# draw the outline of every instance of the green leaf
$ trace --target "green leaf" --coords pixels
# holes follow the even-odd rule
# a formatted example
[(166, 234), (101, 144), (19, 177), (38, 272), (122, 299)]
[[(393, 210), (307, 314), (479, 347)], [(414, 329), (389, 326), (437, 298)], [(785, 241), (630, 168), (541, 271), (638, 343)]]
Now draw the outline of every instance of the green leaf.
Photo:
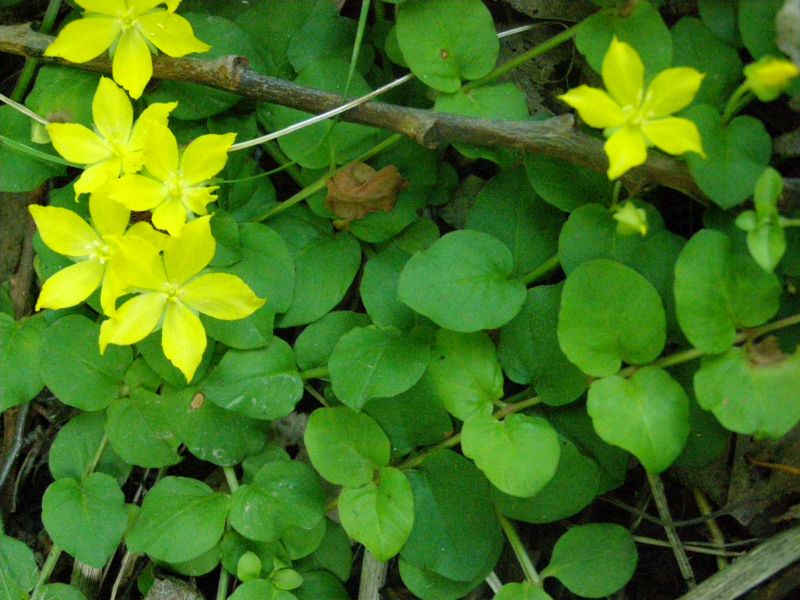
[(123, 536), (128, 524), (128, 512), (125, 506), (125, 498), (115, 479), (102, 473), (91, 473), (81, 484), (71, 478), (60, 479), (51, 484), (45, 492), (42, 501), (42, 521), (53, 542), (78, 560), (96, 568), (102, 568), (115, 551)]
[[(49, 468), (52, 476), (56, 480), (67, 477), (80, 481), (94, 462), (99, 447), (103, 440), (106, 416), (103, 411), (77, 414), (60, 429), (50, 448), (49, 457)], [(97, 463), (94, 467), (94, 471), (104, 473), (113, 477), (121, 484), (127, 479), (131, 466), (121, 459), (110, 445), (106, 445)]]
[[(343, 164), (355, 158), (370, 148), (387, 134), (378, 129), (350, 123), (326, 120), (279, 138), (278, 142), (282, 151), (292, 160), (309, 169), (327, 168), (333, 156), (337, 164)], [(350, 67), (349, 61), (333, 56), (323, 56), (305, 64), (294, 81), (298, 85), (340, 95), (344, 93)], [(278, 105), (264, 104), (258, 111), (257, 116), (269, 130), (278, 130), (311, 117), (308, 113)], [(357, 71), (353, 75), (348, 92), (349, 96), (357, 97), (368, 94), (372, 90), (364, 78)]]
[(417, 447), (437, 444), (454, 432), (450, 416), (444, 407), (433, 384), (430, 374), (426, 372), (413, 387), (397, 396), (371, 399), (364, 405), (363, 410), (377, 421), (391, 442), (393, 457), (405, 456)]
[(340, 338), (335, 347), (328, 364), (334, 393), (345, 404), (354, 410), (360, 410), (369, 398), (394, 396), (412, 387), (420, 378), (426, 369), (430, 351), (428, 343), (413, 334), (403, 334), (394, 327), (378, 328), (371, 326), (352, 330)]
[(24, 542), (5, 535), (0, 535), (0, 592), (7, 600), (25, 600), (29, 597), (27, 593), (33, 589), (37, 581), (38, 570), (33, 552)]
[(783, 56), (776, 44), (776, 21), (778, 12), (784, 5), (784, 0), (740, 0), (738, 4), (738, 24), (742, 41), (749, 52), (756, 60), (767, 54), (777, 57)]
[(462, 582), (471, 582), (478, 577), (485, 577), (497, 562), (502, 548), (502, 535), (486, 479), (469, 460), (449, 450), (441, 450), (428, 455), (418, 470), (407, 472), (414, 494), (414, 524), (411, 535), (401, 550), (402, 558), (416, 567), (444, 577)]
[[(452, 94), (441, 94), (437, 96), (434, 109), (439, 112), (449, 113), (476, 118), (506, 120), (528, 120), (528, 108), (526, 96), (521, 89), (512, 83), (501, 83), (499, 84), (482, 86), (466, 92), (459, 90)], [(485, 158), (499, 164), (510, 167), (519, 156), (513, 149), (503, 149), (487, 148), (470, 144), (454, 143), (456, 149), (470, 159)]]
[(266, 576), (272, 571), (275, 561), (276, 544), (256, 542), (247, 539), (236, 532), (229, 529), (224, 535), (218, 546), (223, 567), (232, 574), (238, 574), (240, 561), (245, 554), (255, 555), (261, 565), (261, 575)]
[(202, 460), (224, 467), (239, 464), (246, 457), (260, 451), (265, 444), (267, 437), (267, 430), (263, 421), (248, 418), (221, 408), (206, 399), (204, 395), (190, 387), (167, 396), (166, 400), (171, 405), (173, 426), (179, 439), (193, 455)]
[(481, 332), (466, 334), (441, 329), (436, 332), (435, 341), (428, 370), (435, 388), (445, 407), (454, 416), (464, 422), (475, 414), (491, 415), (494, 402), (503, 396), (503, 377), (494, 344), (487, 334)]
[(41, 600), (87, 600), (85, 596), (76, 588), (67, 584), (55, 583), (42, 586), (40, 596)]
[(336, 577), (327, 571), (320, 570), (303, 572), (303, 585), (292, 591), (298, 600), (350, 600), (350, 596)]
[(633, 46), (644, 63), (647, 78), (651, 78), (671, 65), (672, 61), (672, 39), (668, 29), (656, 8), (650, 2), (639, 2), (631, 15), (619, 15), (616, 5), (602, 10), (589, 17), (584, 21), (575, 38), (576, 47), (583, 54), (590, 65), (597, 73), (601, 72), (602, 62), (614, 37)]
[(664, 370), (652, 367), (645, 367), (634, 374), (630, 379), (614, 376), (594, 381), (589, 389), (587, 409), (598, 435), (608, 443), (621, 447), (635, 455), (649, 473), (660, 473), (670, 466), (684, 448), (689, 434), (689, 401), (683, 388)]
[(698, 402), (705, 410), (711, 410), (723, 426), (734, 432), (761, 437), (781, 438), (800, 420), (800, 353), (786, 356), (762, 344), (749, 349), (733, 347), (723, 354), (704, 357), (694, 379), (694, 387)]
[(107, 412), (106, 433), (113, 449), (128, 463), (145, 468), (160, 468), (176, 464), (182, 460), (177, 451), (180, 443), (172, 425), (170, 405), (167, 400), (160, 395), (152, 393), (140, 388), (133, 391), (130, 397), (121, 398), (112, 403)]
[[(156, 331), (136, 344), (136, 349), (151, 369), (172, 386), (179, 388), (186, 386), (187, 382), (185, 377), (164, 355), (162, 344), (162, 331)], [(191, 383), (201, 381), (205, 376), (216, 348), (216, 344), (213, 340), (209, 340), (200, 363)]]
[(402, 581), (411, 593), (418, 597), (427, 600), (460, 600), (481, 584), (491, 571), (491, 567), (487, 568), (485, 572), (469, 581), (459, 581), (447, 578), (434, 572), (417, 567), (401, 557), (399, 561), (399, 569)]
[(636, 271), (617, 262), (605, 259), (596, 259), (581, 264), (568, 276), (563, 290), (557, 330), (559, 343), (567, 358), (587, 374), (600, 377), (617, 373), (623, 361), (632, 364), (644, 364), (656, 358), (664, 347), (666, 336), (665, 314), (660, 297), (654, 287)]
[(735, 340), (737, 327), (756, 327), (771, 318), (778, 310), (781, 285), (773, 274), (764, 272), (749, 256), (735, 252), (730, 238), (717, 230), (703, 229), (688, 242), (676, 262), (674, 287), (678, 320), (683, 331), (691, 343), (700, 350), (707, 353), (723, 352), (731, 346)]
[(694, 104), (709, 104), (723, 110), (727, 100), (741, 81), (743, 65), (735, 49), (715, 36), (708, 26), (698, 19), (684, 16), (671, 30), (674, 50), (673, 66), (690, 66), (705, 74), (700, 90), (695, 97)]
[(533, 385), (536, 392), (546, 404), (563, 405), (576, 400), (588, 386), (588, 377), (569, 361), (559, 347), (556, 329), (560, 307), (563, 284), (540, 286), (528, 290), (526, 301), (520, 313), (500, 330), (500, 338), (497, 355), (508, 378), (517, 383)]
[(295, 341), (294, 351), (298, 367), (304, 370), (326, 366), (331, 355), (337, 343), (342, 336), (357, 327), (367, 327), (370, 323), (370, 319), (366, 314), (347, 311), (332, 311), (319, 320), (305, 327)]
[(338, 509), (342, 526), (353, 539), (362, 544), (380, 561), (387, 561), (398, 553), (410, 534), (414, 521), (414, 499), (410, 485), (404, 472), (392, 467), (384, 467), (379, 470), (379, 479), (377, 484), (371, 481), (360, 487), (343, 489), (339, 496)]
[(397, 38), (402, 55), (412, 72), (425, 84), (437, 90), (452, 93), (459, 89), (462, 79), (476, 79), (484, 76), (494, 67), (499, 51), (499, 44), (490, 12), (481, 0), (408, 0), (398, 7), (397, 18)]
[(552, 600), (552, 597), (544, 591), (543, 587), (527, 583), (510, 583), (503, 586), (499, 592), (494, 596), (492, 600)]
[[(0, 192), (27, 192), (35, 189), (48, 179), (65, 174), (66, 169), (62, 164), (38, 158), (14, 148), (8, 143), (0, 139), (0, 162), (3, 166), (0, 176)], [(51, 156), (57, 161), (63, 160), (53, 152), (49, 145), (44, 149), (31, 141), (31, 128), (29, 118), (10, 106), (0, 106), (0, 136), (8, 138), (13, 142), (21, 143), (39, 152), (44, 152), (46, 156)]]
[(734, 3), (727, 0), (698, 0), (698, 12), (705, 25), (716, 35), (729, 44), (735, 47), (741, 47), (742, 44), (739, 33), (737, 19), (738, 3)]
[(215, 546), (206, 552), (194, 558), (187, 561), (166, 563), (166, 565), (170, 570), (182, 575), (193, 577), (201, 576), (209, 573), (216, 568), (220, 561), (220, 553), (219, 548)]
[(323, 569), (333, 574), (342, 582), (346, 582), (350, 576), (353, 559), (353, 554), (349, 537), (339, 523), (326, 518), (325, 534), (320, 544), (314, 553), (293, 564), (306, 575), (317, 569)]
[(145, 497), (137, 519), (127, 533), (126, 544), (131, 553), (146, 553), (154, 559), (173, 563), (188, 561), (201, 555), (213, 548), (221, 538), (230, 507), (230, 497), (216, 493), (203, 482), (191, 478), (167, 476), (150, 489)]
[(329, 520), (325, 519), (321, 519), (318, 524), (309, 529), (304, 529), (297, 526), (290, 526), (281, 534), (280, 541), (288, 557), (293, 560), (307, 556), (314, 552), (320, 545), (324, 537)]
[(533, 191), (523, 171), (519, 169), (511, 171), (503, 171), (490, 180), (483, 188), (468, 214), (466, 228), (485, 232), (506, 244), (514, 257), (514, 267), (512, 275), (522, 277), (557, 253), (559, 232), (563, 223), (563, 214), (542, 201)]
[(490, 415), (477, 414), (469, 418), (463, 425), (461, 444), (464, 455), (472, 459), (495, 487), (513, 496), (524, 497), (534, 496), (554, 477), (559, 460), (560, 448), (557, 434), (545, 419), (522, 414), (513, 414), (500, 421)]
[(723, 125), (718, 110), (708, 105), (697, 105), (687, 110), (684, 115), (695, 122), (700, 132), (706, 159), (695, 153), (688, 153), (686, 159), (692, 176), (700, 188), (715, 204), (724, 209), (737, 206), (752, 195), (756, 182), (771, 158), (772, 150), (771, 137), (760, 120), (747, 116), (733, 118), (727, 125)]
[(43, 334), (46, 327), (44, 320), (39, 317), (26, 318), (19, 321), (4, 313), (0, 313), (0, 412), (28, 401), (37, 395), (45, 385), (39, 369), (40, 361), (39, 357)]
[(310, 323), (317, 320), (326, 314), (342, 300), (358, 272), (361, 261), (361, 248), (357, 241), (349, 234), (322, 235), (308, 242), (293, 253), (296, 271), (293, 303), (284, 316), (280, 319), (279, 326), (285, 328)]
[[(340, 15), (336, 5), (329, 2), (316, 2), (307, 17), (292, 37), (287, 49), (287, 57), (292, 66), (296, 71), (300, 71), (307, 65), (315, 60), (333, 56), (345, 59), (350, 59), (356, 31), (356, 24), (353, 20), (344, 18)], [(364, 45), (362, 52), (367, 49)]]
[(512, 519), (534, 524), (550, 523), (571, 517), (590, 504), (595, 498), (600, 480), (600, 469), (594, 460), (580, 453), (574, 444), (565, 438), (560, 438), (561, 449), (560, 456), (555, 474), (545, 486), (530, 498), (519, 498), (502, 492), (494, 488), (492, 492), (494, 500), (503, 514)]
[(274, 337), (267, 348), (247, 351), (229, 350), (201, 386), (201, 390), (210, 401), (222, 408), (253, 419), (273, 420), (288, 416), (303, 395), (303, 384), (295, 366), (294, 355), (290, 346), (280, 338)]
[(554, 548), (549, 565), (541, 572), (542, 578), (555, 577), (573, 593), (588, 598), (598, 598), (612, 594), (621, 589), (632, 578), (638, 559), (638, 554), (633, 538), (627, 529), (615, 524), (599, 523), (574, 527), (561, 536)]
[(393, 326), (406, 332), (424, 320), (423, 318), (398, 299), (398, 282), (403, 269), (411, 257), (410, 253), (392, 245), (368, 260), (363, 271), (360, 287), (360, 295), (367, 313), (374, 324), (378, 326)]
[(546, 202), (565, 212), (570, 212), (586, 203), (601, 202), (611, 198), (613, 185), (604, 174), (598, 173), (578, 166), (566, 161), (537, 153), (525, 153), (524, 158), (525, 171), (531, 185), (536, 192)]
[(430, 318), (438, 325), (455, 331), (470, 332), (500, 327), (512, 319), (519, 311), (525, 300), (525, 285), (519, 280), (510, 279), (514, 267), (512, 254), (503, 243), (489, 235), (478, 231), (464, 230), (450, 233), (442, 237), (427, 249), (412, 256), (401, 273), (398, 285), (398, 298), (412, 309)]
[(271, 541), (277, 539), (290, 525), (310, 530), (324, 518), (325, 504), (324, 493), (317, 475), (308, 465), (295, 461), (278, 460), (267, 463), (261, 467), (250, 484), (243, 485), (234, 492), (230, 518), (233, 528), (249, 539), (257, 541)]
[(48, 121), (66, 123), (80, 123), (91, 128), (93, 122), (91, 109), (93, 97), (98, 84), (99, 78), (96, 74), (61, 66), (54, 66), (44, 65), (38, 70), (34, 86), (24, 101), (28, 107)]
[(256, 579), (247, 582), (238, 587), (232, 595), (228, 597), (228, 600), (296, 600), (296, 597), (290, 592), (276, 588), (270, 581), (261, 579)]
[(272, 338), (272, 326), (275, 315), (287, 311), (292, 303), (292, 293), (295, 283), (295, 268), (290, 253), (283, 239), (272, 229), (257, 223), (246, 223), (240, 225), (238, 230), (240, 258), (235, 264), (218, 269), (218, 271), (233, 274), (245, 281), (258, 296), (267, 300), (266, 304), (247, 318), (229, 321), (200, 316), (210, 336), (235, 349), (253, 349), (267, 346)]
[(389, 464), (390, 452), (389, 441), (386, 435), (374, 419), (368, 415), (355, 412), (345, 407), (315, 409), (309, 418), (304, 436), (304, 442), (312, 464), (322, 477), (334, 484), (349, 487), (359, 487), (371, 482), (376, 470)]
[(46, 350), (42, 352), (40, 366), (47, 387), (65, 404), (88, 411), (102, 410), (119, 397), (124, 375), (133, 359), (130, 347), (110, 345), (102, 356), (99, 350), (99, 325), (78, 314), (63, 317), (55, 322), (44, 332), (43, 343)]

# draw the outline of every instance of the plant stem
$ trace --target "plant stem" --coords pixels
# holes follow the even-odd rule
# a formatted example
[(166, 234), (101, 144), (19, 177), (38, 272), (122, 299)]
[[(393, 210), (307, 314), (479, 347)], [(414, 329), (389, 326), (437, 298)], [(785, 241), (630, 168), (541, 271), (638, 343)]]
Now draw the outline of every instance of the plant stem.
[(560, 259), (558, 254), (557, 254), (549, 258), (526, 274), (518, 279), (527, 287), (560, 267)]
[(752, 95), (746, 82), (743, 82), (734, 92), (729, 99), (727, 103), (721, 119), (723, 125), (725, 125), (740, 111), (752, 100)]
[(498, 511), (498, 516), (501, 526), (512, 549), (521, 567), (527, 581), (534, 585), (541, 586), (541, 580), (535, 568), (530, 559), (529, 555), (510, 520)]
[(88, 476), (92, 473), (97, 466), (108, 443), (108, 438), (104, 433), (96, 451), (92, 461), (87, 467), (87, 469), (83, 475), (82, 480), (85, 481)]
[(67, 166), (78, 166), (55, 155), (40, 151), (27, 145), (2, 135), (0, 135), (0, 144), (5, 145), (12, 149), (28, 155), (45, 162)]
[(223, 467), (223, 471), (229, 488), (232, 493), (236, 491), (239, 487), (238, 479), (235, 472), (232, 467)]
[[(19, 77), (11, 94), (11, 98), (16, 101), (21, 101), (28, 88), (39, 63), (37, 59), (31, 58), (27, 58)], [(50, 33), (57, 17), (61, 4), (61, 0), (50, 0), (43, 18), (39, 32), (46, 34)]]
[(220, 565), (220, 573), (217, 592), (216, 596), (216, 600), (225, 600), (227, 597), (228, 586), (229, 580), (229, 575), (227, 571), (224, 566)]
[(329, 371), (327, 366), (323, 366), (319, 367), (313, 368), (300, 372), (300, 376), (304, 381), (310, 379), (323, 379), (329, 377)]
[(46, 583), (53, 571), (62, 552), (61, 548), (55, 545), (52, 545), (41, 571), (29, 600), (37, 600), (38, 598), (41, 587)]
[(461, 88), (464, 93), (493, 81), (530, 60), (544, 54), (571, 39), (575, 36), (582, 25), (582, 21), (551, 38), (535, 46), (526, 52), (521, 54), (497, 67), (485, 76), (467, 83)]

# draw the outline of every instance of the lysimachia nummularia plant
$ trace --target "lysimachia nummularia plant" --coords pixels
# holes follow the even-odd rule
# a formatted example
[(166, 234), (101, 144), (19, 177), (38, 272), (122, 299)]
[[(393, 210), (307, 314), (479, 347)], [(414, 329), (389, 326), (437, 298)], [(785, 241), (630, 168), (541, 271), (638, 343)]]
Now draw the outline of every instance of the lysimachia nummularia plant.
[[(635, 580), (639, 554), (654, 534), (594, 502), (602, 494), (632, 506), (627, 491), (649, 483), (662, 510), (659, 475), (674, 466), (701, 469), (722, 455), (734, 434), (779, 439), (800, 422), (800, 363), (796, 291), (800, 272), (799, 210), (787, 200), (786, 165), (773, 152), (772, 136), (758, 116), (799, 91), (794, 50), (775, 34), (778, 3), (735, 0), (664, 21), (658, 1), (592, 0), (598, 10), (559, 29), (538, 22), (528, 47), (503, 63), (495, 3), (482, 0), (389, 0), (342, 4), (327, 0), (76, 0), (67, 7), (50, 0), (38, 34), (0, 26), (0, 42), (57, 31), (49, 46), (25, 67), (0, 114), (0, 190), (23, 194), (37, 232), (31, 241), (39, 290), (25, 311), (26, 290), (0, 288), (0, 409), (44, 402), (58, 427), (47, 460), (52, 479), (41, 497), (41, 519), (50, 543), (43, 565), (6, 520), (0, 539), (0, 585), (13, 599), (86, 598), (55, 566), (66, 553), (77, 570), (105, 572), (98, 597), (152, 597), (173, 585), (190, 594), (191, 580), (216, 599), (348, 600), (359, 578), (354, 556), (363, 556), (361, 581), (387, 567), (390, 584), (424, 600), (458, 600), (481, 586), (497, 600), (609, 597)], [(310, 123), (305, 120), (331, 97), (362, 98), (381, 87), (383, 105)], [(508, 73), (533, 60), (524, 87)], [(27, 57), (41, 37), (17, 50)], [(513, 555), (520, 568), (497, 564)]]

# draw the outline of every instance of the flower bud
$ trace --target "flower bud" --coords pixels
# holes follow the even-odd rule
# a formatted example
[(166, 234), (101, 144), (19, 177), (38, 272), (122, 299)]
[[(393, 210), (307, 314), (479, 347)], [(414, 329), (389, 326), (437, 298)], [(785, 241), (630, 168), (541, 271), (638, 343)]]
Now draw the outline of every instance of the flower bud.
[(776, 99), (800, 72), (797, 66), (791, 61), (770, 56), (764, 56), (759, 60), (746, 66), (744, 72), (747, 86), (761, 101), (768, 102)]

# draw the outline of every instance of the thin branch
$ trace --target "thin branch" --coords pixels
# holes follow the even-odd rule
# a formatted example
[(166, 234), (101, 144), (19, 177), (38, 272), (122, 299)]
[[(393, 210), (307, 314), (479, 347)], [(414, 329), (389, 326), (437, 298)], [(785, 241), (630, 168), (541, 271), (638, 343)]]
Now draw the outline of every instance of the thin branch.
[[(573, 116), (565, 115), (542, 121), (510, 121), (478, 119), (377, 102), (370, 102), (353, 108), (341, 116), (345, 120), (400, 133), (427, 147), (435, 147), (443, 143), (457, 142), (496, 147), (508, 147), (558, 158), (598, 172), (605, 172), (608, 164), (601, 140), (579, 132), (573, 126)], [(248, 61), (244, 57), (229, 56), (214, 60), (175, 59), (161, 55), (154, 58), (153, 65), (155, 78), (198, 83), (229, 91), (251, 98), (281, 105), (316, 114), (335, 109), (347, 101), (338, 95), (300, 86), (278, 78), (263, 75), (249, 69)], [(105, 73), (110, 72), (111, 66), (107, 55), (82, 64), (76, 65), (55, 57), (46, 57), (42, 54), (54, 38), (31, 30), (28, 24), (0, 26), (0, 52), (41, 59), (45, 62), (59, 64)], [(658, 184), (701, 199), (702, 193), (692, 179), (686, 166), (673, 158), (652, 153), (646, 164), (629, 172), (624, 179), (630, 189), (637, 191), (649, 184)]]

